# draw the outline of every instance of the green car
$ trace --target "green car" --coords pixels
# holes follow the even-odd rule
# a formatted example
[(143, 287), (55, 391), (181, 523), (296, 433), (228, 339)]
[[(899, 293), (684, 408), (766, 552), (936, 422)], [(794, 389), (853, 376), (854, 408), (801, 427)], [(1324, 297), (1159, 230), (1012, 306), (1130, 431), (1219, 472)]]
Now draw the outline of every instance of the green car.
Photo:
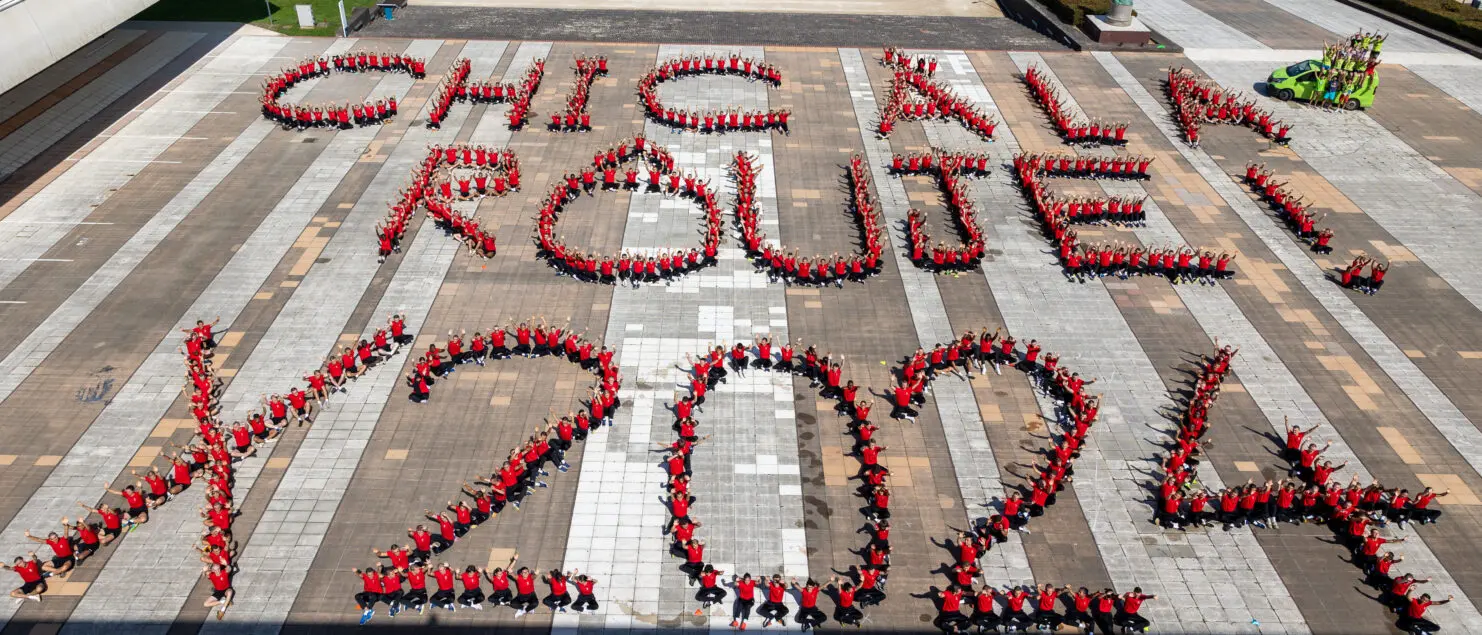
[[(1267, 81), (1267, 94), (1283, 101), (1295, 99), (1312, 102), (1322, 101), (1323, 95), (1319, 92), (1321, 83), (1319, 71), (1326, 71), (1329, 67), (1319, 60), (1307, 60), (1273, 71)], [(1377, 88), (1378, 75), (1367, 75), (1359, 86), (1349, 96), (1343, 107), (1349, 111), (1372, 106)]]

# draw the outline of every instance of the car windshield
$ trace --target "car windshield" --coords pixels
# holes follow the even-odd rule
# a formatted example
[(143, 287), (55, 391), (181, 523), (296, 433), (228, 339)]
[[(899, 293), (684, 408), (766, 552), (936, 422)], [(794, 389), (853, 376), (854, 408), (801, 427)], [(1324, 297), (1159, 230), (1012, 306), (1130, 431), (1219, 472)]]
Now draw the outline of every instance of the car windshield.
[(1290, 66), (1286, 68), (1286, 73), (1288, 77), (1294, 77), (1311, 69), (1312, 65), (1312, 61), (1308, 60)]

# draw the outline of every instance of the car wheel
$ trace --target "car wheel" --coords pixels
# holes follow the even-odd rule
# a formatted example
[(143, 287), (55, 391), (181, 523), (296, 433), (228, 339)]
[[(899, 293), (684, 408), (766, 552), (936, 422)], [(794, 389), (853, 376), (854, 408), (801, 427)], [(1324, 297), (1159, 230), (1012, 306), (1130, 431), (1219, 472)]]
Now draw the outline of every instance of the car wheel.
[(1356, 99), (1349, 99), (1343, 106), (1344, 110), (1353, 111), (1360, 109), (1360, 102)]
[(1290, 89), (1281, 89), (1275, 94), (1276, 98), (1282, 101), (1290, 101), (1294, 96), (1294, 92)]

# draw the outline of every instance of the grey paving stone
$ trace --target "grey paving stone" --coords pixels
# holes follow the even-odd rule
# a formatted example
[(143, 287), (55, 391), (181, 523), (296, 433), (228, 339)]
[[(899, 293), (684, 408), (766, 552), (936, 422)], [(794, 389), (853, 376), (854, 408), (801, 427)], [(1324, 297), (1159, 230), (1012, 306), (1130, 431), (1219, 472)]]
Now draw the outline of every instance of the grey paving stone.
[[(119, 131), (119, 135), (108, 139), (62, 174), (49, 186), (0, 221), (0, 288), (8, 285), (37, 258), (41, 256), (91, 212), (91, 207), (101, 202), (130, 179), (142, 166), (141, 161), (153, 160), (237, 88), (243, 79), (240, 74), (220, 74), (243, 65), (242, 59), (209, 61), (178, 86), (184, 89), (162, 97)], [(228, 46), (234, 53), (262, 61), (268, 59), (287, 43), (283, 38), (247, 37), (238, 40)]]
[(1323, 0), (1264, 0), (1298, 18), (1312, 23), (1333, 33), (1335, 42), (1359, 32), (1383, 32), (1389, 36), (1383, 46), (1385, 52), (1453, 53), (1457, 50), (1441, 42), (1380, 17), (1342, 3)]
[(1135, 4), (1139, 18), (1183, 47), (1194, 47), (1232, 49), (1264, 49), (1268, 48), (1256, 39), (1222, 22), (1182, 0), (1140, 0)]
[(1478, 81), (1479, 71), (1475, 66), (1460, 66), (1433, 64), (1406, 64), (1407, 68), (1450, 96), (1463, 103), (1475, 113), (1482, 114), (1482, 81)]
[(255, 121), (210, 163), (106, 262), (0, 363), (0, 402), (8, 397), (73, 331), (98, 305), (102, 303), (211, 191), (249, 155), (275, 126), (266, 119)]

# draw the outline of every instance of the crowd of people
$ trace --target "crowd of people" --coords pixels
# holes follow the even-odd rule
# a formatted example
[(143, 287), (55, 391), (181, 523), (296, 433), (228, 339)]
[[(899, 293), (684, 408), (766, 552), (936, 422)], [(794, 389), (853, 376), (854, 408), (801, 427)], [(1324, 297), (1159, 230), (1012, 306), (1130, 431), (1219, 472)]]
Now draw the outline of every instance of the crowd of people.
[(783, 281), (793, 284), (823, 286), (831, 284), (841, 286), (845, 280), (861, 281), (879, 272), (884, 245), (880, 207), (871, 194), (871, 181), (868, 169), (859, 155), (852, 156), (847, 172), (846, 186), (850, 192), (848, 207), (861, 232), (860, 251), (844, 256), (836, 252), (831, 256), (800, 257), (795, 249), (766, 242), (766, 234), (760, 230), (761, 214), (756, 196), (756, 180), (761, 168), (755, 158), (743, 152), (737, 152), (731, 173), (737, 184), (736, 222), (748, 255), (759, 269), (766, 269), (772, 282)]
[(1244, 182), (1266, 202), (1284, 223), (1299, 239), (1308, 244), (1313, 252), (1326, 255), (1332, 252), (1330, 242), (1335, 233), (1329, 228), (1316, 229), (1316, 223), (1327, 215), (1315, 216), (1308, 211), (1308, 206), (1304, 204), (1305, 197), (1296, 195), (1289, 190), (1287, 182), (1277, 182), (1274, 173), (1266, 169), (1265, 164), (1249, 163), (1246, 168)]
[(467, 78), (471, 71), (471, 60), (464, 58), (459, 58), (453, 62), (445, 73), (443, 80), (438, 84), (429, 100), (427, 128), (438, 129), (455, 99), (461, 93), (466, 96), (468, 92)]
[(449, 68), (444, 79), (434, 91), (428, 113), (428, 128), (439, 129), (454, 101), (464, 101), (472, 103), (508, 103), (510, 107), (508, 118), (510, 129), (517, 130), (522, 127), (529, 113), (532, 96), (539, 90), (545, 68), (545, 59), (536, 58), (517, 83), (482, 81), (469, 82), (468, 77), (471, 70), (471, 60), (461, 57)]
[(304, 58), (295, 66), (285, 68), (282, 73), (266, 78), (263, 83), (263, 93), (260, 99), (264, 116), (289, 128), (305, 129), (315, 127), (346, 129), (357, 126), (366, 126), (384, 122), (396, 116), (398, 107), (395, 96), (359, 103), (308, 105), (285, 104), (280, 101), (283, 95), (300, 83), (309, 79), (327, 76), (333, 72), (404, 72), (418, 79), (425, 77), (425, 60), (396, 54), (359, 51), (340, 55)]
[(1376, 33), (1371, 34), (1361, 31), (1349, 37), (1347, 41), (1334, 44), (1324, 43), (1321, 61), (1323, 66), (1315, 70), (1319, 85), (1317, 92), (1322, 94), (1321, 99), (1316, 99), (1311, 102), (1327, 109), (1346, 109), (1352, 98), (1352, 93), (1368, 90), (1377, 79), (1380, 51), (1387, 36)]
[(1193, 282), (1213, 285), (1218, 280), (1232, 277), (1234, 273), (1230, 266), (1237, 254), (1187, 246), (1147, 246), (1118, 242), (1082, 245), (1073, 225), (1090, 223), (1141, 224), (1145, 219), (1143, 208), (1145, 198), (1084, 198), (1059, 196), (1040, 180), (1042, 176), (1074, 175), (1098, 178), (1147, 178), (1150, 158), (1085, 157), (1065, 155), (1024, 154), (1015, 156), (1014, 165), (1020, 188), (1033, 207), (1046, 237), (1055, 247), (1067, 278), (1082, 283), (1099, 277), (1145, 275), (1164, 277), (1174, 283)]
[(261, 408), (247, 414), (246, 420), (225, 424), (219, 419), (224, 382), (213, 365), (218, 321), (199, 320), (187, 330), (180, 352), (184, 361), (190, 412), (197, 425), (196, 436), (184, 446), (168, 443), (175, 451), (166, 456), (167, 466), (151, 465), (144, 473), (130, 469), (134, 480), (116, 491), (104, 483), (104, 494), (120, 497), (123, 508), (102, 500), (94, 506), (78, 500), (77, 505), (86, 511), (74, 521), (63, 517), (60, 528), (41, 538), (25, 531), (26, 538), (49, 547), (52, 556), (44, 563), (33, 552), (2, 566), (19, 574), (23, 584), (10, 594), (16, 599), (39, 601), (48, 590), (46, 578), (68, 573), (79, 563), (148, 521), (151, 513), (199, 482), (205, 489), (205, 506), (198, 510), (203, 527), (197, 549), (213, 594), (203, 604), (222, 620), (235, 595), (232, 583), (239, 546), (231, 533), (239, 507), (233, 496), (236, 463), (255, 454), (259, 446), (274, 442), (288, 425), (312, 423), (316, 407), (322, 407), (333, 392), (344, 390), (344, 383), (395, 354), (400, 345), (410, 341), (402, 316), (394, 315), (370, 339), (342, 347), (319, 369), (303, 378), (305, 385), (291, 387), (286, 393), (261, 396)]
[(548, 129), (552, 131), (591, 131), (591, 116), (588, 110), (591, 87), (598, 76), (605, 77), (608, 72), (608, 59), (604, 56), (587, 57), (579, 54), (574, 57), (575, 82), (571, 96), (567, 99), (565, 112), (552, 112)]
[[(1059, 433), (1052, 445), (1044, 449), (1045, 464), (1032, 466), (1037, 474), (1024, 489), (998, 500), (998, 512), (974, 524), (970, 531), (959, 532), (954, 541), (942, 543), (952, 554), (955, 561), (942, 567), (949, 580), (945, 588), (933, 592), (939, 610), (933, 624), (946, 633), (979, 632), (1039, 628), (1052, 630), (1062, 625), (1089, 626), (1093, 621), (1139, 628), (1148, 625), (1137, 612), (1143, 598), (1139, 589), (1121, 600), (1109, 590), (1093, 595), (1085, 591), (1061, 593), (1049, 587), (1039, 590), (1034, 614), (1023, 611), (1028, 592), (1018, 588), (995, 589), (992, 585), (976, 586), (984, 581), (979, 559), (997, 544), (1005, 542), (1009, 531), (1029, 532), (1029, 519), (1042, 516), (1075, 473), (1072, 466), (1098, 416), (1100, 397), (1085, 391), (1096, 380), (1087, 380), (1059, 365), (1059, 358), (1032, 340), (1019, 350), (1016, 338), (983, 328), (979, 334), (968, 330), (954, 342), (936, 345), (931, 351), (919, 350), (902, 361), (893, 394), (892, 418), (913, 421), (917, 413), (913, 407), (924, 403), (931, 382), (948, 373), (971, 380), (974, 372), (985, 373), (990, 366), (998, 373), (1004, 365), (1027, 373), (1036, 388), (1054, 400)], [(1063, 600), (1067, 609), (1063, 615), (1056, 612), (1057, 603)], [(867, 466), (878, 462), (868, 453), (863, 457)], [(1088, 597), (1097, 599), (1094, 615)], [(964, 608), (971, 608), (971, 615), (961, 613)]]
[[(676, 441), (667, 445), (665, 459), (667, 503), (671, 517), (664, 531), (672, 538), (670, 553), (684, 561), (679, 568), (689, 576), (690, 586), (699, 586), (694, 597), (702, 605), (693, 612), (700, 617), (734, 591), (731, 628), (747, 630), (754, 607), (764, 626), (786, 626), (791, 609), (784, 603), (790, 593), (796, 595), (800, 611), (793, 618), (803, 630), (817, 629), (830, 618), (818, 606), (819, 595), (825, 595), (834, 601), (833, 619), (840, 624), (859, 627), (865, 616), (862, 609), (883, 602), (890, 563), (888, 470), (880, 463), (880, 453), (886, 450), (871, 439), (877, 428), (867, 420), (872, 403), (859, 397), (859, 385), (843, 379), (842, 358), (822, 355), (810, 345), (800, 354), (791, 342), (774, 343), (765, 335), (752, 344), (715, 345), (698, 357), (685, 356), (692, 366), (689, 376), (689, 393), (676, 397), (674, 405)], [(706, 394), (733, 373), (742, 375), (752, 369), (793, 374), (809, 378), (821, 398), (835, 401), (835, 412), (851, 418), (847, 428), (856, 441), (853, 454), (862, 464), (857, 476), (863, 483), (856, 494), (867, 501), (862, 509), (868, 520), (863, 530), (872, 537), (860, 552), (862, 562), (825, 581), (785, 579), (780, 575), (753, 577), (750, 573), (728, 574), (705, 560), (705, 542), (695, 536), (701, 525), (692, 512), (697, 500), (690, 487), (693, 449), (710, 437), (701, 437), (694, 412), (704, 404)]]
[[(531, 614), (542, 604), (555, 613), (596, 611), (599, 606), (595, 594), (597, 580), (576, 570), (565, 572), (555, 569), (539, 573), (528, 567), (514, 568), (519, 559), (518, 552), (504, 565), (492, 569), (471, 565), (456, 569), (443, 562), (433, 565), (430, 551), (414, 548), (408, 548), (393, 544), (386, 552), (372, 549), (372, 553), (387, 561), (350, 570), (362, 580), (362, 590), (353, 596), (361, 612), (360, 625), (366, 625), (374, 616), (377, 603), (386, 603), (389, 617), (394, 617), (407, 609), (423, 615), (428, 605), (455, 613), (460, 606), (466, 609), (483, 610), (485, 605), (511, 607), (517, 619)], [(538, 596), (537, 585), (546, 585), (547, 593), (543, 599)], [(490, 587), (486, 595), (483, 585), (486, 581)], [(572, 587), (577, 595), (573, 602)]]
[(905, 69), (912, 69), (919, 73), (929, 77), (935, 74), (938, 66), (938, 62), (935, 56), (909, 54), (898, 47), (886, 46), (883, 53), (885, 66)]
[(1380, 52), (1388, 34), (1372, 33), (1361, 31), (1350, 36), (1346, 41), (1333, 44), (1324, 43), (1321, 61), (1324, 65), (1340, 71), (1372, 74), (1379, 63)]
[(1046, 73), (1037, 66), (1030, 65), (1024, 74), (1024, 79), (1034, 100), (1040, 104), (1064, 141), (1074, 144), (1088, 144), (1119, 145), (1125, 144), (1128, 124), (1104, 122), (1086, 118), (1083, 113), (1077, 112), (1062, 99), (1062, 88)]
[(1314, 94), (1320, 96), (1309, 101), (1314, 105), (1328, 111), (1357, 109), (1360, 104), (1353, 96), (1356, 92), (1361, 93), (1370, 89), (1377, 80), (1377, 75), (1373, 72), (1377, 66), (1377, 59), (1367, 72), (1343, 70), (1334, 67), (1318, 68), (1313, 71), (1317, 85)]
[[(998, 122), (990, 115), (959, 97), (947, 83), (931, 81), (936, 67), (934, 61), (926, 66), (926, 71), (916, 69), (921, 62), (912, 63), (911, 58), (896, 53), (881, 59), (882, 64), (893, 70), (888, 95), (880, 112), (877, 133), (883, 137), (889, 137), (896, 122), (924, 119), (953, 119), (985, 140), (991, 140)], [(912, 93), (918, 95), (921, 99), (912, 99)]]
[[(1010, 586), (999, 589), (989, 585), (975, 587), (970, 584), (954, 584), (934, 594), (940, 609), (934, 623), (946, 633), (997, 632), (1001, 627), (1007, 632), (1026, 632), (1033, 628), (1045, 632), (1055, 632), (1063, 627), (1080, 629), (1089, 634), (1099, 627), (1104, 635), (1110, 635), (1118, 630), (1144, 632), (1152, 625), (1148, 618), (1140, 613), (1142, 605), (1158, 596), (1143, 593), (1141, 587), (1120, 595), (1110, 588), (1095, 592), (1083, 587), (1073, 590), (1069, 585), (1059, 588), (1047, 583), (1040, 586)], [(965, 603), (972, 611), (970, 616), (961, 612)], [(1025, 606), (1032, 601), (1033, 611)], [(1063, 613), (1056, 610), (1063, 605)]]
[[(1382, 286), (1391, 262), (1360, 253), (1347, 265), (1339, 273), (1339, 282), (1342, 287), (1356, 290), (1369, 295), (1375, 295)], [(1363, 274), (1367, 268), (1368, 274)]]
[(468, 363), (483, 366), (488, 359), (507, 359), (515, 355), (531, 358), (550, 356), (562, 357), (599, 377), (600, 382), (592, 391), (588, 406), (591, 414), (577, 413), (552, 423), (545, 432), (557, 432), (563, 439), (568, 431), (560, 428), (562, 423), (571, 423), (583, 439), (589, 426), (610, 423), (612, 411), (619, 405), (618, 393), (621, 377), (613, 358), (614, 352), (564, 327), (547, 324), (544, 319), (532, 318), (512, 328), (498, 327), (466, 337), (466, 332), (458, 334), (451, 333), (443, 347), (431, 342), (404, 378), (411, 391), (408, 399), (415, 403), (426, 403), (437, 380), (456, 371), (457, 366)]
[(1407, 522), (1430, 525), (1440, 517), (1441, 511), (1433, 507), (1437, 498), (1450, 494), (1427, 487), (1413, 495), (1407, 488), (1386, 487), (1376, 480), (1364, 486), (1355, 474), (1346, 484), (1333, 477), (1348, 464), (1322, 458), (1333, 442), (1321, 444), (1310, 437), (1321, 424), (1304, 429), (1287, 421), (1281, 456), (1288, 464), (1288, 477), (1257, 484), (1254, 480), (1216, 492), (1200, 486), (1195, 472), (1202, 457), (1203, 441), (1209, 430), (1209, 416), (1238, 349), (1215, 342), (1216, 352), (1203, 358), (1193, 382), (1193, 392), (1182, 415), (1172, 448), (1160, 467), (1163, 473), (1154, 521), (1169, 530), (1218, 525), (1225, 529), (1252, 527), (1275, 530), (1282, 522), (1297, 525), (1308, 523), (1326, 524), (1352, 553), (1352, 562), (1367, 573), (1366, 582), (1380, 593), (1380, 600), (1399, 615), (1399, 629), (1416, 634), (1438, 631), (1440, 627), (1424, 617), (1428, 607), (1451, 600), (1433, 600), (1428, 594), (1412, 595), (1418, 585), (1428, 582), (1409, 573), (1395, 576), (1391, 567), (1404, 560), (1384, 546), (1403, 542), (1405, 538), (1386, 538), (1378, 531), (1392, 523), (1402, 530)]
[(1184, 133), (1186, 142), (1197, 148), (1200, 142), (1200, 127), (1206, 124), (1228, 124), (1249, 126), (1264, 136), (1280, 144), (1288, 142), (1291, 125), (1275, 119), (1271, 112), (1256, 108), (1254, 99), (1240, 100), (1241, 94), (1227, 91), (1214, 81), (1183, 68), (1170, 68), (1164, 83), (1166, 94), (1175, 107), (1175, 118)]
[(391, 205), (385, 219), (374, 227), (378, 246), (379, 262), (383, 263), (393, 252), (398, 252), (412, 218), (419, 207), (425, 206), (437, 226), (465, 245), (474, 253), (486, 258), (493, 257), (497, 250), (497, 239), (492, 230), (482, 228), (475, 217), (467, 216), (455, 209), (454, 204), (461, 201), (477, 201), (487, 196), (502, 196), (520, 189), (521, 173), (518, 157), (512, 151), (460, 143), (446, 146), (429, 145), (427, 155), (419, 168), (413, 171), (411, 186), (399, 191), (399, 199)]
[(962, 240), (961, 244), (951, 245), (939, 240), (933, 245), (931, 236), (926, 230), (926, 213), (914, 208), (909, 210), (906, 227), (911, 259), (916, 266), (937, 272), (970, 270), (978, 267), (986, 252), (986, 237), (978, 221), (976, 210), (964, 176), (986, 176), (990, 170), (988, 157), (983, 154), (956, 154), (939, 152), (904, 156), (897, 154), (892, 157), (891, 172), (897, 175), (927, 174), (935, 177), (946, 208), (955, 221)]
[[(536, 609), (533, 573), (526, 567), (515, 573), (513, 593), (508, 572), (515, 562), (491, 572), (471, 565), (456, 573), (464, 588), (454, 604), (454, 571), (444, 562), (434, 568), (431, 557), (441, 554), (472, 530), (492, 520), (511, 506), (517, 511), (535, 490), (549, 486), (542, 478), (550, 475), (547, 465), (565, 473), (570, 467), (564, 456), (576, 442), (584, 441), (593, 430), (612, 423), (613, 414), (621, 404), (618, 391), (622, 379), (612, 353), (564, 326), (553, 326), (535, 318), (513, 327), (495, 327), (486, 332), (450, 333), (443, 345), (430, 344), (405, 377), (412, 403), (427, 403), (435, 383), (469, 362), (482, 367), (490, 359), (561, 357), (600, 378), (582, 407), (561, 416), (549, 416), (488, 475), (476, 475), (461, 485), (461, 497), (449, 501), (444, 510), (424, 510), (424, 518), (436, 527), (420, 524), (407, 529), (408, 546), (393, 545), (385, 552), (375, 553), (391, 562), (354, 570), (365, 583), (355, 597), (363, 625), (373, 618), (376, 602), (385, 603), (392, 618), (405, 608), (424, 612), (427, 603), (453, 612), (458, 605), (481, 610), (484, 602), (514, 607), (518, 618)], [(543, 603), (554, 611), (564, 612), (572, 603), (566, 583), (576, 586), (579, 593), (574, 608), (579, 612), (598, 608), (591, 589), (596, 582), (574, 571), (566, 574), (554, 569), (541, 578), (551, 589)], [(429, 598), (426, 577), (430, 572), (437, 589)], [(490, 581), (493, 590), (486, 597), (480, 587), (483, 580)], [(410, 586), (409, 592), (401, 589), (404, 582)]]
[(703, 74), (740, 76), (750, 81), (761, 81), (772, 87), (781, 86), (781, 71), (775, 66), (731, 52), (728, 56), (703, 55), (691, 55), (665, 61), (639, 78), (637, 85), (639, 100), (651, 120), (673, 128), (713, 133), (731, 131), (776, 130), (787, 131), (790, 111), (783, 109), (761, 111), (736, 108), (725, 111), (702, 111), (679, 109), (665, 106), (659, 94), (659, 86), (666, 81)]
[[(570, 275), (579, 279), (610, 284), (620, 281), (637, 286), (644, 282), (668, 282), (687, 273), (714, 263), (722, 232), (722, 209), (717, 199), (718, 189), (691, 173), (683, 174), (675, 169), (675, 160), (668, 151), (639, 135), (595, 155), (592, 165), (583, 169), (580, 174), (568, 173), (555, 185), (539, 211), (536, 233), (532, 237), (542, 256), (563, 275)], [(619, 190), (660, 192), (694, 201), (705, 215), (704, 240), (699, 248), (665, 250), (650, 254), (622, 252), (619, 256), (603, 255), (570, 247), (556, 231), (560, 212), (584, 193), (594, 195), (599, 188), (603, 190)]]

